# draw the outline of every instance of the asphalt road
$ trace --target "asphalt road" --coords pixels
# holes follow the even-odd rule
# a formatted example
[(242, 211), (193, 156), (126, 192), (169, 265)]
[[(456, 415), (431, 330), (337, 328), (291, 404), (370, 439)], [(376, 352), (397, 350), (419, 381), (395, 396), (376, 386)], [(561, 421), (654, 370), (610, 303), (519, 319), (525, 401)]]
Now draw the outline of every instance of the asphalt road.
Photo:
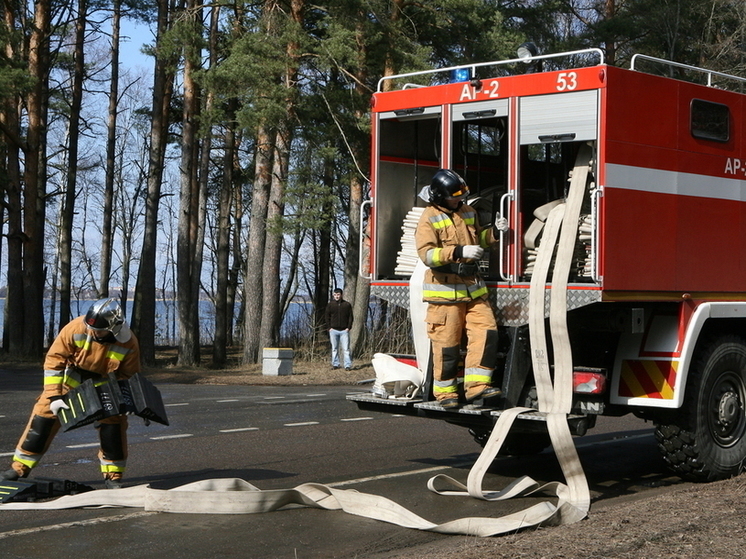
[[(209, 386), (161, 384), (171, 426), (146, 425), (138, 418), (132, 418), (129, 432), (130, 454), (126, 484), (170, 488), (194, 481), (217, 478), (241, 478), (262, 489), (288, 489), (310, 481), (386, 496), (426, 519), (437, 523), (467, 516), (501, 516), (532, 504), (540, 498), (494, 503), (435, 495), (426, 489), (427, 479), (440, 472), (464, 481), (480, 449), (464, 429), (437, 421), (364, 412), (344, 398), (350, 387), (292, 387)], [(64, 545), (65, 555), (81, 559), (100, 557), (150, 558), (163, 555), (177, 558), (218, 557), (310, 559), (384, 557), (387, 553), (453, 536), (430, 534), (337, 512), (296, 508), (258, 515), (187, 515), (145, 512), (140, 509), (109, 508), (56, 511), (0, 511), (0, 547), (4, 558), (54, 555), (55, 545)], [(620, 498), (644, 496), (651, 489), (680, 483), (666, 472), (656, 450), (651, 426), (633, 418), (601, 419), (597, 428), (576, 442), (590, 485), (595, 507), (606, 506)], [(68, 479), (102, 489), (96, 456), (96, 430), (89, 426), (60, 434), (34, 476)], [(0, 466), (4, 469), (39, 389), (40, 372), (0, 371)], [(542, 482), (563, 479), (551, 450), (535, 456), (498, 458), (486, 479), (486, 488), (497, 490), (524, 473)]]

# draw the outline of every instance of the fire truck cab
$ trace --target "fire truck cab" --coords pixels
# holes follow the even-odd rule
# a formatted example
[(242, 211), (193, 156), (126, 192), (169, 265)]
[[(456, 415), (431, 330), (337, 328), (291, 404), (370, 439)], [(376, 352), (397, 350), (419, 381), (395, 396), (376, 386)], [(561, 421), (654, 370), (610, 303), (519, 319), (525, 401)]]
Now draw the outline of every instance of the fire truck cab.
[[(483, 224), (491, 223), (498, 212), (508, 220), (509, 230), (481, 265), (500, 330), (499, 366), (494, 377), (502, 380), (503, 397), (496, 406), (443, 410), (433, 399), (429, 371), (415, 394), (365, 393), (348, 396), (361, 408), (444, 420), (467, 427), (478, 442), (484, 442), (502, 410), (517, 406), (536, 407), (528, 310), (537, 255), (542, 248), (542, 233), (551, 210), (568, 197), (569, 178), (584, 165), (587, 171), (567, 287), (566, 318), (573, 364), (573, 405), (568, 420), (574, 433), (582, 436), (600, 414), (619, 416), (629, 413), (654, 421), (659, 447), (669, 466), (682, 477), (700, 481), (721, 479), (741, 472), (746, 455), (746, 95), (726, 88), (745, 84), (742, 78), (637, 55), (628, 70), (604, 64), (602, 50), (589, 50), (412, 73), (382, 79), (372, 101), (372, 149), (371, 194), (367, 216), (370, 246), (360, 270), (370, 279), (372, 294), (408, 309), (409, 280), (418, 256), (412, 246), (415, 220), (425, 203), (416, 196), (439, 168), (451, 168), (465, 178)], [(550, 444), (539, 413), (526, 413), (503, 449), (510, 454), (537, 452)], [(540, 283), (550, 294), (552, 280)], [(592, 154), (581, 162), (579, 152)]]

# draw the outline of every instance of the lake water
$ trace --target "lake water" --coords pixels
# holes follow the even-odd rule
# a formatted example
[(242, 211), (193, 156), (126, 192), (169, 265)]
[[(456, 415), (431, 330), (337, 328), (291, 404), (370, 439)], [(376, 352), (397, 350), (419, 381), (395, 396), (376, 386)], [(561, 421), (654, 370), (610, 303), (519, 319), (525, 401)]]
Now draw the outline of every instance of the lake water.
[[(156, 315), (156, 345), (178, 345), (178, 328), (176, 316), (176, 302), (172, 300), (164, 301), (159, 299), (156, 303), (155, 311)], [(302, 302), (292, 302), (287, 313), (281, 329), (281, 336), (287, 335), (288, 331), (306, 331), (310, 334), (310, 321), (308, 314), (311, 308), (310, 304)], [(215, 313), (214, 305), (209, 301), (200, 301), (199, 305), (200, 321), (200, 343), (208, 345), (212, 343), (215, 329), (214, 325)], [(74, 301), (71, 303), (74, 316), (85, 314), (93, 301)], [(45, 333), (48, 332), (51, 308), (51, 300), (45, 300)], [(4, 317), (5, 299), (0, 299), (0, 317)], [(131, 315), (132, 301), (128, 301), (126, 307), (127, 316)], [(0, 319), (0, 338), (3, 332), (3, 321)], [(55, 319), (55, 333), (57, 331)]]

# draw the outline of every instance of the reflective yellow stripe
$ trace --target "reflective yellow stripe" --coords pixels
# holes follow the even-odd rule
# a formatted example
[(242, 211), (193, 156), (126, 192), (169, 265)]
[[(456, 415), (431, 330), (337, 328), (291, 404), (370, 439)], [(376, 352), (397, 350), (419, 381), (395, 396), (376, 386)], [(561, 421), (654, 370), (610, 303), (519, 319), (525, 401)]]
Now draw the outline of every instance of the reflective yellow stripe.
[(435, 386), (434, 384), (433, 389), (433, 393), (436, 394), (440, 394), (453, 393), (457, 392), (457, 388), (458, 388), (456, 384), (453, 385), (444, 387)]
[(437, 230), (442, 229), (448, 226), (454, 225), (451, 219), (447, 214), (442, 213), (437, 215), (436, 215), (429, 218), (432, 227)]
[(63, 377), (61, 376), (45, 376), (43, 382), (44, 385), (51, 385), (62, 384), (63, 382)]
[(442, 248), (435, 248), (427, 251), (426, 257), (425, 264), (431, 267), (437, 267), (442, 265), (443, 263), (441, 259)]
[(90, 350), (90, 337), (86, 334), (73, 334), (73, 342), (76, 347), (81, 348), (85, 350)]
[(470, 382), (491, 383), (491, 375), (473, 374), (464, 374), (464, 382)]
[(454, 289), (451, 287), (447, 287), (443, 289), (438, 286), (438, 289), (423, 289), (423, 297), (434, 297), (452, 300), (470, 297), (468, 290), (463, 285), (464, 289)]
[(13, 461), (18, 462), (30, 468), (34, 468), (37, 464), (38, 463), (38, 459), (34, 460), (24, 459), (20, 457), (19, 457), (17, 453), (13, 458)]
[(480, 286), (479, 288), (473, 291), (470, 291), (470, 296), (475, 299), (480, 297), (486, 294), (487, 290), (486, 286)]
[[(116, 346), (112, 346), (106, 355), (107, 358), (112, 359), (119, 361), (123, 360), (126, 354), (126, 350), (124, 353), (120, 350), (123, 348), (116, 348)], [(121, 351), (116, 351), (118, 349)]]
[(479, 235), (480, 239), (480, 246), (483, 248), (487, 248), (490, 246), (488, 242), (487, 237), (487, 236), (490, 230), (486, 229), (482, 231), (481, 231)]
[(71, 388), (77, 388), (82, 383), (71, 377), (67, 377), (67, 378), (64, 383), (67, 386)]
[(119, 463), (105, 463), (101, 462), (101, 473), (121, 473), (125, 471), (126, 465)]

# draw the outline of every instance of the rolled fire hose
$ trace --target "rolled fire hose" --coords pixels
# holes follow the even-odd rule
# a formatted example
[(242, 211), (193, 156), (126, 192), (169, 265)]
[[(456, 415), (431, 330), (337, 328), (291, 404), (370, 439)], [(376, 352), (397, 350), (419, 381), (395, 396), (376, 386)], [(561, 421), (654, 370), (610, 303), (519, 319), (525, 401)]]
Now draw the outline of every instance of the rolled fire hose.
[[(578, 156), (566, 203), (556, 207), (550, 212), (539, 249), (530, 291), (529, 325), (533, 364), (539, 400), (539, 411), (545, 413), (549, 434), (567, 483), (553, 482), (541, 486), (525, 475), (499, 491), (483, 491), (483, 478), (509, 432), (516, 417), (530, 408), (511, 408), (501, 414), (481, 454), (469, 473), (466, 486), (447, 476), (439, 475), (429, 479), (428, 488), (442, 495), (466, 495), (490, 501), (551, 491), (559, 498), (557, 504), (542, 502), (526, 509), (500, 518), (471, 517), (440, 524), (431, 523), (385, 497), (311, 483), (284, 490), (261, 490), (241, 479), (216, 479), (200, 481), (168, 490), (159, 490), (143, 485), (116, 490), (94, 491), (43, 502), (0, 504), (0, 510), (53, 510), (97, 506), (135, 507), (148, 511), (208, 514), (248, 514), (274, 511), (291, 504), (345, 512), (410, 528), (448, 534), (492, 536), (543, 524), (567, 524), (577, 522), (586, 516), (590, 505), (589, 489), (567, 423), (572, 391), (572, 359), (566, 324), (566, 293), (570, 261), (577, 232), (577, 216), (580, 210), (591, 153), (589, 146), (583, 146)], [(555, 378), (553, 384), (549, 371), (544, 322), (546, 281), (555, 246), (557, 250), (550, 304), (550, 323), (555, 354)], [(437, 488), (442, 483), (456, 487), (457, 491)]]

